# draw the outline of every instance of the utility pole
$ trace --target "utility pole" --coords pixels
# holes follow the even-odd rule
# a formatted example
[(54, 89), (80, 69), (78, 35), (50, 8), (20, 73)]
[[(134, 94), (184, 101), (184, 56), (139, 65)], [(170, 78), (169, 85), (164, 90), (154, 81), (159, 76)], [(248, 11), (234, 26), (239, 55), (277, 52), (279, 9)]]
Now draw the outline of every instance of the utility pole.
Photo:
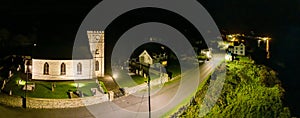
[(27, 85), (28, 81), (28, 77), (29, 69), (29, 64), (26, 63), (27, 67), (26, 72), (26, 77), (25, 90), (25, 95), (23, 101), (23, 107), (26, 108), (26, 104), (27, 92), (27, 87), (28, 83)]
[(149, 114), (149, 118), (151, 118), (151, 106), (150, 93), (150, 65), (149, 63), (148, 74), (148, 78), (147, 76), (148, 80), (148, 104)]

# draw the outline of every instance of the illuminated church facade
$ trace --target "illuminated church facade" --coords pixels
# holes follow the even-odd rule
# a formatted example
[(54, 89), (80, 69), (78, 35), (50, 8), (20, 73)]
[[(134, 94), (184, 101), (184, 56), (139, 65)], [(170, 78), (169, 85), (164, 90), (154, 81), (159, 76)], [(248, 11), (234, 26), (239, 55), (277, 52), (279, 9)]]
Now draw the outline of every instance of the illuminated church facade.
[(34, 58), (30, 61), (32, 61), (31, 65), (25, 64), (25, 68), (28, 68), (32, 75), (32, 79), (35, 80), (79, 80), (90, 79), (100, 77), (104, 77), (104, 31), (87, 31), (87, 35), (89, 42), (89, 49), (92, 55), (92, 58), (86, 59), (66, 59), (62, 60), (52, 59), (42, 59)]

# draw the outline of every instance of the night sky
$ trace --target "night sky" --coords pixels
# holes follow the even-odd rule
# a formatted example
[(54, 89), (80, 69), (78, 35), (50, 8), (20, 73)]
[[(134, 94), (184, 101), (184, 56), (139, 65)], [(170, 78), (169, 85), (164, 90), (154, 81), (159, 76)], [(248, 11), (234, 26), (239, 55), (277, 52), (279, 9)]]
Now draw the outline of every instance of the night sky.
[[(298, 62), (300, 42), (300, 0), (234, 0), (198, 0), (208, 11), (214, 19), (220, 30), (224, 30), (229, 33), (248, 33), (251, 31), (259, 35), (272, 37), (271, 46), (271, 54), (273, 63), (275, 68), (279, 68), (280, 78), (284, 83), (285, 88), (288, 92), (287, 101), (296, 99), (300, 99), (299, 95), (295, 94), (300, 90), (298, 86), (300, 81), (298, 77), (295, 73), (299, 73)], [(77, 31), (83, 19), (94, 6), (98, 4), (101, 0), (76, 0), (72, 1), (50, 0), (33, 1), (15, 0), (1, 0), (0, 5), (0, 29), (6, 29), (13, 35), (22, 34), (28, 36), (35, 34), (34, 42), (42, 46), (50, 45), (51, 46), (64, 45), (72, 45)], [(300, 111), (300, 103), (294, 103), (290, 102), (287, 104), (297, 104), (292, 108)]]

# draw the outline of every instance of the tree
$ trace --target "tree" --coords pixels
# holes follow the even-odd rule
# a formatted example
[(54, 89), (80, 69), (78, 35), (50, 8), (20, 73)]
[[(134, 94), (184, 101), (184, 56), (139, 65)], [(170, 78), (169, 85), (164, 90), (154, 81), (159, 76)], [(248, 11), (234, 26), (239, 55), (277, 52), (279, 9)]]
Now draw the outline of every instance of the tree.
[(0, 49), (5, 48), (10, 38), (10, 33), (7, 29), (3, 28), (1, 29), (0, 30)]

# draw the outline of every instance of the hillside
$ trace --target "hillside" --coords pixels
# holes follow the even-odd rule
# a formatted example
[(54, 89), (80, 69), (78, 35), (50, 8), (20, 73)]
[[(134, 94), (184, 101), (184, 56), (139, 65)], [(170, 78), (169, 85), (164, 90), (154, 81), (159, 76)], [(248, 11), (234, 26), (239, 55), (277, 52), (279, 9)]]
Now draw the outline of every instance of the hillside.
[[(258, 65), (246, 59), (242, 59), (244, 60), (231, 62), (226, 62), (226, 79), (220, 96), (217, 102), (210, 112), (204, 117), (290, 117), (290, 113), (289, 108), (283, 105), (283, 100), (284, 90), (281, 86), (281, 83), (277, 76), (277, 73), (273, 70), (263, 65)], [(191, 101), (190, 105), (185, 107), (185, 110), (181, 113), (180, 117), (199, 117), (199, 110), (209, 83), (207, 83), (204, 87), (196, 93), (195, 97)]]

